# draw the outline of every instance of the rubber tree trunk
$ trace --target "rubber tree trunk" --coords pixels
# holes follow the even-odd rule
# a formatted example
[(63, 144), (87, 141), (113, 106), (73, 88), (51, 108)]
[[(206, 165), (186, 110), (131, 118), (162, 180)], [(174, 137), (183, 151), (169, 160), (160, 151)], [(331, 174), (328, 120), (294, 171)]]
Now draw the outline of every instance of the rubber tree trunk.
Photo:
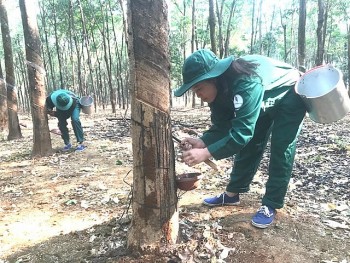
[(348, 57), (347, 61), (348, 69), (348, 93), (350, 97), (350, 22), (347, 26), (347, 51)]
[(155, 1), (135, 0), (129, 0), (128, 18), (130, 74), (131, 104), (131, 122), (133, 153), (133, 195), (132, 206), (133, 216), (128, 238), (128, 248), (134, 251), (144, 252), (159, 251), (167, 244), (173, 244), (177, 241), (178, 229), (178, 222), (177, 199), (175, 183), (175, 164), (171, 128), (169, 91), (170, 87), (170, 63), (168, 47), (168, 31), (167, 8), (164, 0)]
[(8, 118), (7, 105), (6, 86), (4, 79), (3, 81), (3, 76), (1, 64), (0, 62), (0, 132), (6, 129), (8, 125)]
[(9, 131), (7, 139), (12, 140), (22, 138), (21, 130), (19, 125), (18, 112), (18, 105), (17, 90), (15, 78), (14, 66), (13, 59), (12, 44), (9, 27), (8, 20), (7, 11), (5, 7), (5, 0), (0, 0), (0, 9), (1, 29), (2, 39), (4, 51), (5, 61), (5, 69), (6, 73), (5, 76), (6, 80), (7, 98), (8, 120), (8, 127)]
[(325, 8), (324, 1), (322, 0), (318, 0), (318, 14), (317, 31), (316, 29), (317, 35), (317, 50), (315, 62), (315, 65), (318, 66), (323, 64), (324, 56), (324, 35), (323, 33), (325, 29)]
[(305, 50), (306, 42), (305, 38), (306, 20), (306, 0), (299, 0), (299, 18), (298, 37), (298, 61), (299, 63), (298, 67), (301, 72), (305, 72), (306, 71), (305, 58), (306, 55)]
[(214, 5), (214, 0), (209, 0), (209, 21), (208, 19), (209, 27), (210, 37), (211, 49), (215, 54), (217, 53), (217, 49), (216, 40), (217, 39), (216, 34), (216, 23)]
[(31, 105), (31, 109), (33, 125), (33, 145), (32, 156), (45, 156), (52, 153), (52, 148), (45, 105), (46, 94), (44, 80), (45, 71), (41, 54), (41, 43), (35, 14), (31, 8), (32, 5), (29, 0), (20, 0), (19, 4), (21, 12), (22, 21), (25, 43), (28, 78), (29, 82), (29, 90)]

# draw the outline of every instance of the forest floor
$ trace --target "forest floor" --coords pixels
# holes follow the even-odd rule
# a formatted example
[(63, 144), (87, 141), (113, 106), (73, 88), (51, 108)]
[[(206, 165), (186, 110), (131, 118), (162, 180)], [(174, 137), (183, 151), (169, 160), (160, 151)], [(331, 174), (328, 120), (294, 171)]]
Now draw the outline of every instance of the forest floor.
[[(178, 190), (180, 224), (179, 243), (156, 255), (131, 256), (126, 249), (127, 234), (131, 216), (132, 154), (129, 121), (123, 118), (124, 112), (115, 114), (97, 113), (91, 116), (82, 114), (81, 118), (86, 136), (87, 149), (81, 153), (60, 151), (62, 144), (60, 136), (52, 134), (52, 142), (55, 153), (51, 156), (32, 159), (30, 155), (33, 141), (31, 121), (28, 116), (20, 116), (23, 139), (7, 142), (5, 132), (0, 136), (0, 263), (40, 262), (44, 263), (85, 262), (97, 263), (128, 262), (187, 262), (292, 263), (350, 263), (350, 173), (349, 169), (350, 143), (350, 116), (331, 124), (324, 125), (315, 123), (306, 117), (304, 129), (299, 138), (294, 169), (284, 208), (279, 210), (272, 226), (263, 230), (253, 227), (249, 221), (259, 207), (267, 176), (268, 148), (249, 193), (243, 194), (240, 206), (209, 208), (202, 205), (202, 197), (215, 195), (224, 191), (231, 169), (232, 159), (215, 161), (220, 171), (215, 171), (205, 164), (190, 168), (177, 160), (176, 165), (177, 174), (186, 171), (199, 171), (204, 175), (199, 188), (186, 192)], [(181, 138), (189, 131), (203, 132), (210, 123), (208, 108), (186, 110), (172, 110), (174, 133)], [(56, 128), (56, 119), (50, 119), (50, 128)]]

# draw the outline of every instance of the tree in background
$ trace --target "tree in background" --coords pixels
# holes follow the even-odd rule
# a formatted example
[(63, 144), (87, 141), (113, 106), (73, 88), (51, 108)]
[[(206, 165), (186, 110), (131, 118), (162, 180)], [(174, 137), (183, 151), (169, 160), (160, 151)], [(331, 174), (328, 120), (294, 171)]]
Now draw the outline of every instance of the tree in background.
[(3, 76), (2, 68), (0, 62), (0, 132), (4, 130), (8, 125), (8, 120), (7, 105), (6, 86)]
[(306, 18), (306, 0), (299, 0), (299, 17), (298, 36), (298, 68), (301, 72), (305, 72), (306, 71), (305, 62), (305, 38)]
[(210, 37), (211, 49), (216, 55), (217, 51), (216, 34), (216, 22), (215, 15), (214, 0), (209, 0), (209, 17), (208, 24), (209, 22)]
[(5, 0), (0, 0), (0, 12), (1, 26), (2, 40), (4, 49), (5, 61), (6, 80), (7, 98), (8, 120), (8, 129), (9, 131), (8, 136), (8, 140), (13, 140), (18, 139), (22, 137), (18, 116), (18, 109), (16, 88), (15, 73), (14, 69), (11, 39), (8, 21), (7, 11), (5, 6), (6, 2)]
[[(124, 15), (125, 0), (92, 0), (88, 1), (70, 0), (38, 0), (40, 11), (38, 21), (43, 47), (42, 53), (46, 74), (46, 82), (47, 92), (64, 85), (80, 95), (94, 94), (95, 110), (101, 107), (104, 109), (130, 106), (127, 85), (129, 71), (128, 67), (126, 19)], [(191, 44), (196, 48), (215, 48), (220, 58), (232, 54), (238, 57), (253, 52), (286, 61), (298, 68), (300, 58), (298, 28), (305, 29), (305, 65), (306, 70), (316, 65), (318, 1), (309, 1), (305, 10), (307, 23), (304, 28), (298, 22), (304, 12), (300, 8), (300, 0), (271, 1), (261, 0), (257, 1), (217, 0), (169, 0), (170, 33), (171, 75), (172, 87), (176, 88), (182, 82), (181, 70), (184, 60), (191, 51)], [(350, 2), (341, 0), (331, 0), (329, 6), (327, 24), (323, 33), (324, 50), (323, 63), (336, 64), (348, 79), (348, 56), (345, 51), (347, 44), (346, 21), (343, 13), (339, 9), (346, 9), (348, 15)], [(28, 112), (27, 76), (24, 56), (23, 33), (11, 27), (16, 83), (19, 109)], [(186, 104), (192, 105), (192, 96), (186, 96), (175, 100), (184, 100)], [(8, 1), (9, 8), (13, 1)]]
[(317, 36), (317, 48), (315, 61), (315, 65), (318, 66), (318, 65), (322, 65), (324, 61), (325, 45), (325, 37), (327, 28), (328, 0), (327, 2), (327, 6), (325, 6), (325, 4), (323, 0), (318, 0), (318, 17), (316, 34)]
[(348, 83), (348, 93), (350, 97), (350, 87), (349, 89), (350, 83), (349, 84), (350, 76), (349, 78), (350, 74), (350, 21), (349, 24), (347, 26), (347, 46), (348, 62), (347, 61), (348, 69), (348, 79), (347, 77)]
[(19, 0), (19, 4), (21, 13), (24, 35), (26, 50), (27, 69), (29, 84), (29, 89), (33, 127), (33, 145), (32, 156), (45, 156), (52, 153), (52, 148), (48, 123), (48, 116), (47, 118), (45, 103), (46, 95), (44, 79), (45, 71), (41, 55), (41, 43), (35, 14), (31, 8), (30, 0)]
[(177, 239), (179, 225), (178, 220), (177, 199), (175, 181), (175, 161), (172, 137), (172, 131), (170, 115), (169, 99), (170, 79), (169, 75), (170, 69), (168, 39), (168, 20), (167, 7), (165, 0), (149, 2), (142, 0), (128, 0), (128, 20), (130, 67), (131, 117), (131, 126), (133, 153), (133, 196), (132, 205), (133, 215), (128, 238), (128, 247), (134, 251), (159, 251), (163, 244), (174, 244)]

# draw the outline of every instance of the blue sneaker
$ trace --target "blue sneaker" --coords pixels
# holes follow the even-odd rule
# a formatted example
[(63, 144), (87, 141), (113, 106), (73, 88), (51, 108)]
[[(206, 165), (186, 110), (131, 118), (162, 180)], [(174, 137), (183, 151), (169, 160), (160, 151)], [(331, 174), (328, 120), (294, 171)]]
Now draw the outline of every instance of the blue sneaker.
[(68, 143), (68, 144), (64, 146), (63, 151), (68, 151), (72, 148), (72, 144), (70, 143)]
[(251, 223), (252, 221), (252, 225), (258, 228), (267, 228), (273, 221), (275, 217), (276, 211), (275, 209), (269, 206), (264, 205), (262, 206), (261, 206), (257, 212), (253, 217)]
[(203, 203), (208, 206), (214, 206), (233, 205), (237, 205), (240, 203), (239, 198), (239, 194), (234, 195), (236, 196), (230, 197), (225, 193), (223, 193), (214, 197), (204, 199)]
[(77, 152), (81, 152), (85, 150), (86, 148), (87, 147), (82, 144), (80, 144), (76, 147), (75, 151)]

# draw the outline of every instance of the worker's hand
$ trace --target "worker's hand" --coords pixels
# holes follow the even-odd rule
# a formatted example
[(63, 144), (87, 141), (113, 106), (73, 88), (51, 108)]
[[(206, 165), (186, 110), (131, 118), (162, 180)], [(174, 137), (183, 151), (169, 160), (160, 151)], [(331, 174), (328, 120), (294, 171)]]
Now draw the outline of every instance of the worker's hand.
[(211, 157), (211, 155), (207, 148), (193, 148), (195, 149), (185, 150), (183, 153), (182, 158), (185, 163), (190, 166), (192, 166), (202, 162), (205, 161)]
[(189, 137), (185, 138), (181, 141), (180, 146), (182, 150), (189, 150), (195, 148), (205, 148), (206, 146), (202, 140), (197, 138), (194, 138)]
[(56, 115), (56, 111), (51, 110), (47, 110), (47, 114), (49, 114), (51, 116), (55, 117)]

